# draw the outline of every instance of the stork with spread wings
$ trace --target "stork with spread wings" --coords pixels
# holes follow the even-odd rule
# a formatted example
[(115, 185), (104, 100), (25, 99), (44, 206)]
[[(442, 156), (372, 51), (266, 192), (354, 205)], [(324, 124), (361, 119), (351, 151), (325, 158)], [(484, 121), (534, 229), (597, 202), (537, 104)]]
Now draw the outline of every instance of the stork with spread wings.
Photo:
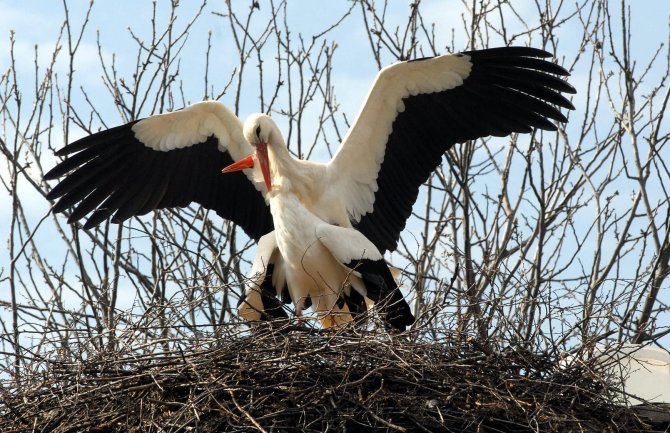
[(276, 302), (278, 297), (295, 303), (296, 316), (311, 305), (325, 327), (342, 323), (366, 309), (365, 297), (379, 304), (383, 319), (393, 328), (404, 330), (414, 319), (384, 261), (383, 252), (394, 250), (422, 185), (441, 161), (443, 153), (456, 144), (481, 137), (533, 132), (533, 128), (556, 130), (555, 122), (568, 121), (558, 108), (574, 109), (563, 93), (575, 93), (575, 89), (562, 79), (568, 71), (545, 59), (551, 54), (535, 48), (503, 47), (395, 63), (379, 72), (358, 115), (331, 161), (323, 164), (293, 158), (288, 151), (281, 133), (269, 115), (251, 115), (244, 124), (220, 102), (200, 102), (175, 112), (152, 116), (85, 137), (64, 147), (56, 154), (68, 157), (46, 174), (46, 179), (65, 178), (48, 193), (49, 200), (58, 200), (53, 209), (57, 213), (72, 208), (68, 221), (73, 223), (90, 214), (83, 229), (92, 228), (110, 216), (115, 223), (157, 209), (186, 206), (195, 202), (238, 224), (259, 246), (240, 313), (250, 319), (287, 315)]

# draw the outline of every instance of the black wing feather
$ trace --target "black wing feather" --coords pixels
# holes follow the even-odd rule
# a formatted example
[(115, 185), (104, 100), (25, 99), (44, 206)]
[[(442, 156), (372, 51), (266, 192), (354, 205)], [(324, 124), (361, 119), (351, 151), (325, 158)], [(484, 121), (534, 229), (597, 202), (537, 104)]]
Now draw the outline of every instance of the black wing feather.
[(352, 224), (382, 251), (394, 250), (417, 197), (420, 186), (440, 162), (443, 154), (456, 143), (488, 136), (506, 136), (512, 133), (527, 133), (536, 128), (552, 131), (557, 130), (552, 121), (566, 122), (567, 118), (554, 106), (570, 109), (575, 108), (561, 93), (573, 94), (576, 90), (560, 77), (569, 75), (568, 71), (552, 62), (542, 59), (551, 57), (550, 53), (539, 49), (523, 47), (503, 47), (462, 53), (470, 58), (472, 69), (461, 85), (445, 91), (409, 96), (403, 99), (405, 109), (396, 116), (387, 142), (385, 155), (378, 174), (373, 210)]
[(272, 218), (263, 197), (242, 172), (223, 175), (220, 170), (233, 162), (229, 154), (219, 150), (217, 140), (213, 135), (204, 142), (166, 152), (153, 150), (136, 139), (132, 127), (137, 122), (132, 122), (85, 137), (67, 145), (56, 153), (61, 156), (69, 156), (45, 175), (47, 180), (66, 176), (47, 195), (48, 200), (58, 200), (53, 209), (57, 213), (71, 207), (75, 208), (68, 221), (72, 223), (92, 213), (83, 228), (91, 229), (111, 216), (114, 222), (121, 222), (133, 216), (141, 215), (156, 209), (188, 206), (195, 202), (240, 225), (250, 237), (256, 240), (273, 229)]
[[(375, 260), (363, 259), (344, 264), (349, 268), (354, 270), (360, 274), (367, 291), (367, 295), (379, 308), (384, 323), (398, 330), (403, 331), (414, 323), (415, 319), (408, 304), (404, 298), (384, 260)], [(362, 298), (361, 296), (357, 302), (354, 294), (355, 290), (351, 289), (353, 303), (361, 302)]]
[[(101, 203), (118, 188), (118, 177), (121, 172), (124, 171), (123, 167), (114, 167), (114, 169), (106, 172), (97, 180), (98, 187), (83, 199), (71, 213), (70, 218), (73, 221), (77, 221), (98, 208)], [(61, 199), (53, 208), (53, 212), (61, 212), (71, 206), (68, 205), (61, 209), (59, 205), (65, 201)]]

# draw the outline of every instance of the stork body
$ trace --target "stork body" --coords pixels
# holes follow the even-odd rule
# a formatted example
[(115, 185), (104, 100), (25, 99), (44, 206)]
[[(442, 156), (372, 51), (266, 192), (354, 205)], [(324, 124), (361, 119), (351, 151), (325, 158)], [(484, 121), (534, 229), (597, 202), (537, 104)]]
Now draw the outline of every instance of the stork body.
[[(299, 270), (307, 257), (310, 268), (318, 269), (329, 257), (340, 244), (321, 247), (309, 254), (315, 237), (289, 225), (301, 217), (308, 230), (321, 228), (353, 230), (379, 254), (394, 250), (422, 184), (442, 160), (443, 153), (457, 143), (491, 135), (496, 136), (531, 132), (535, 128), (556, 131), (553, 121), (566, 123), (567, 119), (555, 106), (572, 109), (572, 104), (561, 93), (575, 93), (574, 88), (558, 77), (568, 75), (566, 69), (542, 59), (551, 56), (545, 51), (523, 47), (503, 47), (396, 63), (381, 70), (372, 86), (364, 104), (332, 160), (324, 164), (292, 159), (278, 129), (266, 115), (254, 115), (244, 123), (256, 127), (243, 129), (241, 121), (220, 102), (199, 102), (179, 111), (153, 116), (91, 135), (64, 147), (56, 154), (68, 157), (45, 175), (45, 180), (66, 176), (47, 196), (50, 200), (59, 199), (52, 210), (59, 213), (72, 207), (68, 222), (74, 222), (90, 214), (83, 229), (91, 229), (109, 217), (116, 222), (157, 209), (187, 206), (195, 202), (238, 224), (252, 239), (277, 246), (271, 254), (273, 269), (264, 268), (256, 279), (266, 289), (261, 300), (263, 311), (281, 314), (268, 295), (294, 292), (290, 299), (304, 307), (301, 294), (317, 290), (308, 283), (314, 273)], [(250, 170), (221, 176), (221, 168), (256, 153), (260, 144), (269, 146), (267, 171), (261, 179)], [(290, 192), (273, 205), (272, 188), (283, 176), (290, 184)], [(343, 275), (334, 267), (327, 272), (330, 286)], [(255, 267), (260, 271), (266, 254), (260, 246)], [(375, 267), (370, 280), (386, 273)], [(295, 238), (304, 235), (308, 245)], [(345, 279), (337, 287), (353, 283)]]
[[(301, 316), (304, 308), (311, 306), (324, 328), (344, 324), (365, 310), (365, 297), (382, 306), (380, 312), (385, 322), (396, 329), (403, 330), (415, 321), (409, 306), (402, 296), (379, 250), (366, 237), (351, 227), (348, 219), (342, 220), (344, 227), (325, 221), (305, 206), (304, 201), (313, 207), (320, 201), (303, 199), (310, 193), (308, 182), (318, 165), (295, 159), (288, 153), (278, 128), (269, 116), (257, 113), (246, 120), (244, 127), (245, 138), (257, 150), (256, 154), (223, 169), (227, 173), (253, 167), (252, 180), (265, 183), (275, 229), (272, 240), (265, 240), (263, 249), (258, 252), (269, 257), (265, 263), (273, 265), (273, 273), (278, 272), (283, 283), (274, 282), (279, 288), (286, 288), (295, 307), (296, 315)], [(268, 307), (260, 304), (256, 301), (262, 299), (266, 269), (255, 267), (258, 273), (247, 291), (247, 297), (254, 296), (256, 313), (250, 314), (253, 301), (243, 301), (240, 307), (241, 315), (254, 318)], [(312, 189), (311, 193), (317, 198), (320, 192)]]
[[(288, 290), (295, 306), (296, 315), (301, 316), (304, 309), (311, 306), (324, 327), (343, 324), (351, 320), (352, 316), (348, 305), (360, 305), (367, 291), (362, 280), (333, 255), (327, 245), (333, 241), (334, 235), (336, 241), (344, 241), (343, 236), (358, 241), (356, 246), (348, 245), (352, 258), (344, 263), (355, 262), (354, 258), (367, 259), (366, 246), (370, 252), (377, 251), (372, 244), (364, 245), (367, 240), (356, 231), (326, 224), (304, 207), (290, 190), (289, 181), (280, 186), (276, 186), (277, 191), (271, 193), (270, 206), (275, 226), (278, 249), (283, 259)], [(383, 259), (377, 255), (376, 260)]]
[(306, 304), (310, 304), (321, 320), (325, 322), (324, 317), (330, 317), (332, 323), (324, 323), (328, 325), (344, 323), (351, 317), (339, 301), (345, 297), (349, 297), (351, 288), (348, 273), (344, 266), (338, 263), (319, 237), (322, 221), (304, 207), (290, 189), (289, 182), (285, 181), (270, 194), (270, 207), (274, 222), (278, 248), (284, 260), (288, 290), (295, 306), (296, 315), (300, 316)]
[(345, 324), (366, 310), (366, 298), (376, 304), (381, 304), (380, 313), (385, 323), (398, 330), (403, 330), (414, 322), (414, 318), (381, 254), (374, 245), (355, 229), (340, 227), (326, 223), (306, 209), (285, 184), (274, 188), (271, 194), (270, 206), (275, 223), (275, 231), (264, 236), (261, 240), (263, 248), (258, 251), (244, 297), (238, 306), (238, 313), (248, 320), (274, 319), (286, 317), (285, 312), (278, 308), (276, 299), (288, 296), (295, 306), (296, 316), (301, 317), (304, 309), (311, 307), (324, 328)]

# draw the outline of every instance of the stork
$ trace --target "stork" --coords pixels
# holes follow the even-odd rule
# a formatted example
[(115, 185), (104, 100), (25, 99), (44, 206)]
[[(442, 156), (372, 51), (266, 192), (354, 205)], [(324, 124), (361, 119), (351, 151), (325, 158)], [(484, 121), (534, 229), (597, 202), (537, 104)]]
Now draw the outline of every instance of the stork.
[[(256, 150), (256, 154), (245, 158), (223, 169), (224, 174), (256, 167), (260, 169), (254, 177), (265, 184), (275, 230), (260, 240), (255, 266), (259, 259), (269, 263), (273, 254), (279, 253), (283, 263), (273, 263), (274, 267), (280, 266), (298, 317), (309, 302), (324, 327), (330, 327), (347, 323), (363, 311), (364, 296), (382, 307), (380, 311), (385, 323), (396, 329), (403, 330), (415, 321), (407, 303), (400, 293), (382, 255), (372, 242), (355, 229), (331, 224), (321, 219), (305, 207), (297, 194), (300, 189), (300, 167), (295, 165), (297, 161), (288, 152), (279, 129), (268, 115), (258, 114), (250, 117), (244, 124), (244, 137)], [(257, 282), (247, 292), (247, 297), (240, 306), (241, 315), (255, 314), (249, 310), (265, 311), (265, 306), (259, 303), (253, 304), (253, 299), (262, 299), (262, 290)], [(263, 271), (254, 273), (252, 269), (252, 275), (258, 278), (263, 275)]]
[[(355, 270), (355, 263), (344, 263), (348, 257), (366, 265), (366, 270), (340, 282), (345, 299), (366, 283), (363, 273), (376, 281), (387, 280), (388, 274), (379, 266), (383, 252), (394, 250), (418, 194), (419, 188), (441, 161), (442, 155), (455, 144), (482, 137), (532, 132), (534, 128), (555, 131), (554, 122), (568, 121), (558, 108), (574, 108), (562, 93), (575, 93), (575, 89), (560, 77), (570, 75), (563, 67), (544, 59), (551, 55), (543, 50), (525, 47), (502, 47), (400, 62), (380, 70), (359, 113), (331, 161), (319, 163), (292, 158), (275, 123), (267, 115), (252, 115), (244, 124), (220, 102), (208, 101), (197, 103), (179, 111), (151, 116), (85, 137), (62, 148), (56, 155), (69, 156), (45, 175), (46, 180), (66, 177), (47, 194), (49, 200), (59, 199), (52, 211), (60, 213), (73, 206), (67, 222), (73, 223), (90, 214), (83, 228), (90, 229), (111, 216), (114, 223), (157, 209), (186, 206), (197, 203), (238, 224), (253, 240), (262, 241), (255, 262), (258, 275), (253, 278), (252, 290), (271, 285), (277, 295), (288, 293), (298, 313), (309, 300), (294, 297), (311, 291), (302, 277), (285, 270), (297, 266), (294, 239), (298, 232), (290, 218), (301, 218), (323, 249), (330, 252), (329, 263)], [(328, 300), (317, 308), (322, 316), (341, 311), (342, 299), (322, 291)], [(255, 159), (260, 167), (222, 175), (221, 168), (237, 162), (249, 168)], [(398, 290), (388, 285), (384, 294), (395, 297)], [(334, 232), (345, 233), (339, 244)], [(356, 251), (343, 248), (348, 240)], [(271, 305), (261, 302), (262, 313)], [(368, 274), (370, 264), (374, 263), (374, 273)], [(307, 274), (319, 275), (313, 268)]]

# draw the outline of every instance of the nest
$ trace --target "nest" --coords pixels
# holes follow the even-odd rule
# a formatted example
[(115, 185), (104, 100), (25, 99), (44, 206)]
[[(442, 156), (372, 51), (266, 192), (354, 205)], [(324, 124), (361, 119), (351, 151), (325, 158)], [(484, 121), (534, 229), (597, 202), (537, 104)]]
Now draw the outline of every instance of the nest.
[(370, 431), (485, 432), (588, 432), (647, 431), (646, 427), (630, 409), (612, 404), (601, 379), (587, 364), (564, 366), (554, 356), (521, 350), (496, 350), (476, 341), (412, 342), (410, 336), (378, 332), (359, 334), (354, 332), (326, 333), (285, 328), (282, 332), (265, 329), (250, 333), (226, 336), (187, 352), (176, 350), (167, 353), (138, 355), (134, 352), (73, 363), (49, 362), (47, 369), (18, 388), (5, 387), (0, 404), (0, 425), (3, 431), (70, 432), (200, 432), (241, 431), (359, 432)]

